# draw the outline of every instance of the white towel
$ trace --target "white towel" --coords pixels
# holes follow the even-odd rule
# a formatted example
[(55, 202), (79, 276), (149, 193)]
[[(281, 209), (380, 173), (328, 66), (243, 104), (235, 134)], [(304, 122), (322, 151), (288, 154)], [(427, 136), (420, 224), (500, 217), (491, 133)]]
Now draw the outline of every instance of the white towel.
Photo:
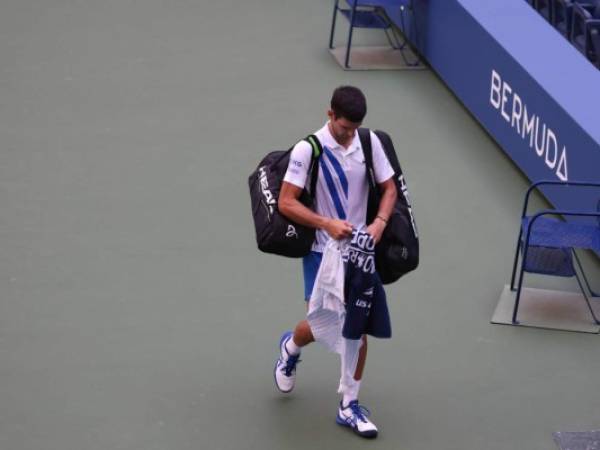
[(362, 340), (350, 340), (343, 338), (342, 332), (345, 316), (344, 294), (345, 272), (343, 258), (343, 254), (346, 249), (347, 242), (330, 239), (324, 249), (322, 260), (316, 277), (308, 308), (307, 320), (316, 341), (322, 343), (328, 350), (337, 353), (341, 356), (341, 377), (338, 392), (343, 393), (354, 387), (355, 383), (353, 377), (355, 372)]
[(342, 244), (336, 240), (330, 239), (324, 249), (321, 263), (317, 273), (308, 307), (307, 320), (316, 341), (322, 343), (329, 350), (341, 354), (341, 329), (343, 325), (345, 313), (344, 298), (344, 280), (345, 274), (342, 256)]

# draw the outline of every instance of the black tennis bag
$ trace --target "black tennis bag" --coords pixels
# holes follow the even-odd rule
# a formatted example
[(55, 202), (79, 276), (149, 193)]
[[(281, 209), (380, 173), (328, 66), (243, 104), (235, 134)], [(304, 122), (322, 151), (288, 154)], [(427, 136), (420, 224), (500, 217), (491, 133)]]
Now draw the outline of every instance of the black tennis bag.
[[(282, 183), (287, 170), (292, 149), (285, 151), (275, 151), (268, 154), (262, 159), (257, 168), (250, 176), (248, 181), (250, 190), (251, 204), (258, 248), (264, 252), (290, 257), (302, 257), (307, 255), (310, 251), (315, 238), (315, 229), (298, 224), (283, 216), (278, 210), (278, 200)], [(309, 172), (310, 182), (310, 190), (304, 189), (299, 200), (303, 205), (312, 208), (318, 173), (318, 160), (322, 152), (320, 142), (313, 134), (305, 139), (311, 144), (313, 151)]]
[[(388, 284), (395, 282), (403, 275), (417, 268), (419, 261), (419, 244), (418, 233), (412, 210), (408, 189), (390, 135), (377, 129), (374, 133), (380, 140), (386, 155), (395, 173), (394, 178), (398, 195), (397, 200), (381, 239), (375, 248), (376, 269), (383, 283)], [(371, 223), (377, 214), (381, 195), (374, 176), (372, 151), (370, 133), (368, 129), (360, 128), (359, 133), (367, 167), (367, 175), (369, 186), (369, 200), (367, 210), (367, 223)]]

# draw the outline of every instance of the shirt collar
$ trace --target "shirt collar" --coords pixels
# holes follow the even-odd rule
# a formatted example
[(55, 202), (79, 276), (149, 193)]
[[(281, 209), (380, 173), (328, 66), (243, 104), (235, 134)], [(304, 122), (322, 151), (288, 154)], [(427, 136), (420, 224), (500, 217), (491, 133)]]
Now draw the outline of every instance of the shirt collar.
[(357, 151), (361, 149), (361, 145), (359, 136), (357, 131), (355, 132), (352, 143), (347, 149), (338, 143), (331, 134), (329, 127), (329, 122), (326, 122), (322, 129), (322, 134), (323, 140), (322, 144), (324, 148), (326, 146), (331, 149), (339, 151), (346, 156)]

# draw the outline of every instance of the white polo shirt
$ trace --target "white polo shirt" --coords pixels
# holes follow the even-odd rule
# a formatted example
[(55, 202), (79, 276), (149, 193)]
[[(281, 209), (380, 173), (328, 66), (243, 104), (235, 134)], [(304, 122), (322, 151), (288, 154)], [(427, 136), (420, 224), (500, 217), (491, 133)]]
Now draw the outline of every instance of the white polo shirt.
[[(314, 211), (321, 216), (346, 220), (358, 229), (365, 227), (368, 197), (368, 185), (365, 159), (357, 131), (350, 146), (346, 149), (333, 138), (327, 124), (315, 133), (323, 148), (323, 153), (320, 157)], [(312, 147), (308, 142), (302, 141), (294, 146), (284, 180), (300, 188), (304, 188), (309, 181), (308, 176), (312, 153)], [(380, 141), (372, 131), (371, 138), (375, 179), (377, 183), (385, 182), (393, 176), (394, 172), (385, 154)], [(315, 242), (312, 247), (313, 251), (322, 252), (330, 236), (323, 230), (317, 230)]]

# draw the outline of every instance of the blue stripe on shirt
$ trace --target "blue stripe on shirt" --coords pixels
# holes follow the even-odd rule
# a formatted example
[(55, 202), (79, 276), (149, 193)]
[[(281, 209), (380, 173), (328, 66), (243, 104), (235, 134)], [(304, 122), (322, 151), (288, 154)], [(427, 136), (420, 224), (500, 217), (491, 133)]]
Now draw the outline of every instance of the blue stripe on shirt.
[(348, 198), (348, 181), (343, 169), (340, 163), (335, 157), (332, 152), (328, 147), (324, 147), (324, 153), (327, 157), (337, 174), (344, 192), (346, 198)]
[(329, 191), (338, 215), (338, 219), (346, 220), (346, 214), (343, 207), (338, 194), (333, 178), (327, 166), (322, 159), (320, 161), (320, 165)]

